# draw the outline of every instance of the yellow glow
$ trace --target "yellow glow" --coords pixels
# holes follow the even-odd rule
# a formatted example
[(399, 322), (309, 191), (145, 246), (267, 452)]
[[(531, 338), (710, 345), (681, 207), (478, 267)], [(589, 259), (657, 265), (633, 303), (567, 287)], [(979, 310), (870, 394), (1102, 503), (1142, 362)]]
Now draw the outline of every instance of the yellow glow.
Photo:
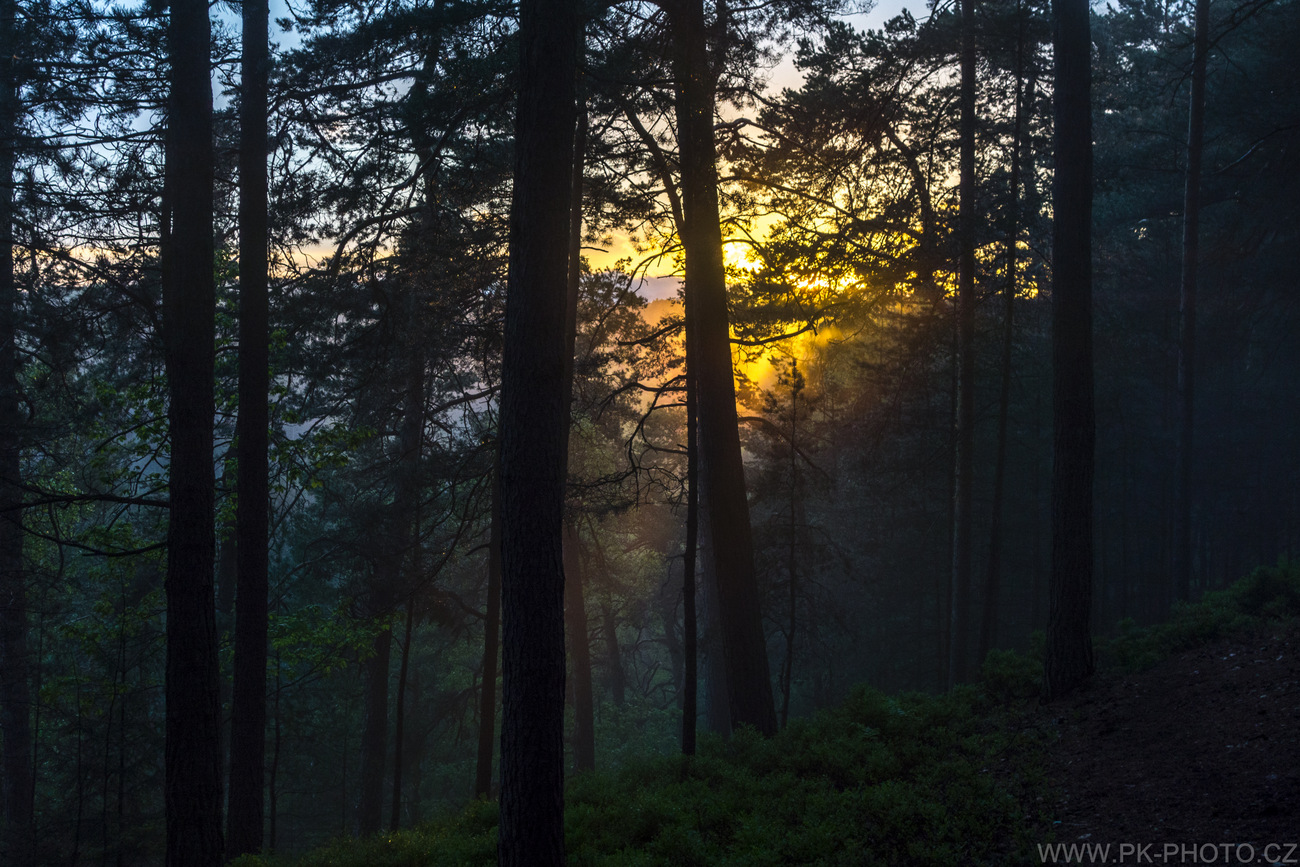
[[(583, 254), (593, 271), (613, 270), (621, 259), (636, 262), (643, 257), (644, 253), (638, 250), (631, 237), (627, 235), (618, 235), (597, 246), (583, 246)], [(656, 269), (655, 273), (648, 273), (647, 276), (665, 276), (672, 271), (660, 274)]]

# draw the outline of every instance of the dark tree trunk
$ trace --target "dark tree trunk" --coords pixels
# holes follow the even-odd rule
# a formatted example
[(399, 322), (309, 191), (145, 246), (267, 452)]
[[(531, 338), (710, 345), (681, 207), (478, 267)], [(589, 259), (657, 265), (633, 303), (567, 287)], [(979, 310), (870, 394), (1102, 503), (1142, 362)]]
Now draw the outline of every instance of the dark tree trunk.
[(883, 132), (890, 142), (900, 153), (911, 177), (914, 191), (917, 196), (920, 222), (920, 233), (914, 259), (917, 269), (919, 290), (936, 305), (942, 298), (942, 292), (937, 285), (934, 276), (939, 257), (939, 232), (927, 175), (923, 169), (915, 149), (909, 146), (892, 123), (886, 123)]
[(961, 11), (959, 176), (960, 192), (957, 321), (957, 396), (953, 520), (953, 551), (949, 617), (951, 621), (947, 683), (950, 687), (967, 679), (968, 673), (971, 618), (972, 483), (974, 436), (974, 344), (976, 190), (975, 185), (975, 88), (976, 84), (974, 0), (961, 0)]
[(402, 785), (404, 760), (405, 716), (406, 693), (410, 659), (413, 618), (414, 596), (409, 596), (406, 602), (404, 637), (398, 679), (398, 685), (395, 709), (393, 778), (390, 819), (390, 830), (395, 831), (399, 829), (402, 803)]
[(173, 0), (168, 35), (171, 81), (166, 140), (165, 215), (161, 254), (163, 298), (163, 334), (169, 391), (170, 471), (170, 516), (165, 587), (167, 602), (165, 810), (167, 832), (166, 862), (173, 867), (202, 867), (220, 864), (223, 855), (219, 685), (214, 603), (215, 536), (214, 521), (215, 482), (213, 464), (215, 289), (213, 266), (213, 196), (214, 164), (208, 4), (199, 0)]
[(1053, 304), (1053, 373), (1054, 457), (1052, 487), (1052, 561), (1045, 665), (1046, 697), (1054, 700), (1072, 691), (1091, 675), (1093, 668), (1090, 621), (1093, 550), (1092, 528), (1095, 433), (1092, 344), (1091, 259), (1092, 162), (1090, 108), (1090, 15), (1087, 0), (1053, 0), (1055, 65), (1052, 300)]
[(496, 709), (496, 690), (501, 611), (500, 501), (499, 486), (494, 477), (492, 493), (487, 572), (487, 599), (484, 632), (484, 646), (481, 681), (477, 761), (476, 766), (475, 797), (485, 798), (491, 795)]
[(1000, 596), (1002, 525), (1006, 467), (1006, 453), (1012, 370), (1015, 298), (1017, 290), (1017, 243), (1019, 235), (1019, 195), (1023, 122), (1023, 74), (1025, 43), (1023, 10), (1017, 7), (1018, 28), (1016, 58), (1015, 101), (1009, 175), (1009, 197), (1004, 251), (1006, 275), (1003, 291), (1003, 326), (996, 449), (988, 558), (977, 660), (981, 665), (996, 641)]
[[(672, 676), (673, 696), (674, 705), (680, 712), (684, 697), (684, 659), (683, 644), (678, 624), (679, 620), (678, 603), (680, 596), (680, 588), (674, 588), (668, 580), (660, 586), (655, 598), (656, 609), (663, 629), (663, 639)], [(673, 559), (670, 554), (665, 559), (666, 565)]]
[[(238, 572), (237, 545), (235, 521), (232, 515), (218, 525), (217, 555), (215, 581), (217, 626), (220, 632), (233, 634), (236, 588)], [(229, 489), (236, 488), (236, 469), (235, 448), (228, 447), (223, 458), (220, 486)], [(230, 699), (228, 686), (223, 685), (223, 708)]]
[(501, 789), (498, 863), (542, 867), (564, 865), (563, 815), (564, 707), (565, 672), (562, 537), (569, 385), (566, 330), (577, 58), (581, 34), (577, 5), (559, 0), (524, 0), (520, 5), (521, 60), (516, 128), (516, 153), (502, 378), (500, 456), (502, 519), (503, 708)]
[(621, 652), (617, 632), (617, 619), (613, 608), (605, 606), (603, 612), (603, 629), (606, 645), (606, 655), (609, 674), (609, 687), (614, 705), (620, 708), (624, 706), (626, 699), (626, 674), (622, 665)]
[(696, 558), (698, 545), (699, 502), (698, 481), (697, 420), (697, 394), (692, 372), (692, 316), (686, 316), (686, 365), (685, 369), (687, 422), (687, 502), (685, 547), (683, 557), (683, 651), (682, 750), (685, 755), (694, 755), (696, 751), (698, 708), (698, 630), (696, 604)]
[(34, 781), (31, 720), (31, 663), (28, 652), (28, 620), (23, 557), (21, 451), (23, 427), (18, 385), (17, 320), (18, 293), (14, 270), (13, 233), (14, 182), (18, 98), (14, 60), (16, 4), (10, 0), (0, 3), (0, 58), (0, 737), (3, 741), (3, 784), (0, 788), (0, 800), (3, 804), (3, 835), (0, 839), (0, 862), (22, 864), (32, 860), (34, 843), (33, 810)]
[(732, 727), (726, 665), (723, 653), (718, 608), (718, 595), (711, 554), (712, 542), (708, 524), (708, 511), (705, 497), (706, 491), (700, 488), (699, 529), (700, 566), (702, 573), (703, 634), (701, 644), (706, 670), (705, 711), (707, 730), (725, 737), (730, 737)]
[[(575, 717), (573, 748), (576, 771), (595, 770), (594, 713), (590, 648), (579, 542), (575, 515), (570, 514), (565, 522), (562, 550), (566, 623), (572, 660), (574, 681), (572, 689)], [(587, 115), (584, 106), (580, 106), (574, 136), (573, 164), (571, 178), (564, 336), (566, 344), (564, 351), (564, 380), (566, 388), (563, 449), (566, 480), (572, 417), (573, 373), (581, 274), (581, 245), (584, 165), (587, 131)]]
[[(275, 659), (275, 679), (272, 736), (272, 752), (268, 772), (268, 828), (267, 851), (274, 853), (277, 847), (278, 813), (278, 772), (282, 741), (282, 729), (280, 707), (280, 699), (282, 687), (280, 658), (278, 650)], [(341, 752), (344, 766), (344, 780), (346, 783), (346, 739)]]
[[(426, 751), (429, 727), (426, 723), (407, 728), (406, 742), (403, 748), (407, 766), (411, 769), (410, 778), (409, 793), (403, 800), (407, 823), (411, 826), (418, 825), (421, 820), (422, 804), (423, 765)], [(419, 666), (410, 672), (407, 689), (410, 696), (409, 704), (417, 710), (423, 706), (421, 698), (423, 694)]]
[(269, 55), (268, 38), (268, 6), (266, 0), (243, 0), (240, 114), (239, 196), (239, 409), (236, 427), (237, 458), (236, 555), (238, 560), (231, 725), (230, 778), (227, 820), (227, 856), (260, 852), (263, 842), (263, 803), (265, 779), (269, 522), (269, 353), (267, 144)]
[(1175, 600), (1190, 599), (1192, 572), (1191, 506), (1193, 497), (1195, 365), (1196, 359), (1196, 333), (1197, 273), (1199, 254), (1199, 220), (1208, 43), (1209, 0), (1195, 0), (1195, 28), (1187, 142), (1180, 294), (1180, 319), (1178, 361), (1178, 398), (1179, 424), (1176, 448), (1176, 496), (1172, 566)]
[[(386, 626), (376, 635), (372, 644), (371, 655), (364, 664), (365, 690), (365, 720), (361, 740), (360, 792), (357, 814), (358, 833), (363, 836), (377, 834), (381, 827), (383, 808), (383, 787), (386, 763), (388, 718), (388, 693), (392, 638), (391, 628)], [(387, 611), (391, 600), (381, 599), (375, 605), (377, 610)]]
[(782, 698), (780, 724), (783, 729), (788, 725), (794, 666), (794, 655), (796, 640), (799, 587), (798, 578), (798, 538), (801, 507), (799, 493), (797, 437), (798, 433), (798, 396), (803, 386), (803, 378), (797, 367), (797, 359), (792, 359), (790, 380), (791, 390), (790, 471), (789, 535), (787, 553), (788, 601), (788, 618), (786, 630), (786, 651), (781, 678)]
[[(373, 579), (371, 613), (390, 624), (397, 598), (408, 595), (419, 567), (419, 471), (424, 424), (425, 358), (418, 325), (419, 306), (413, 285), (405, 286), (397, 327), (401, 356), (404, 360), (402, 409), (398, 435), (398, 454), (392, 466), (393, 501), (388, 509)], [(357, 828), (362, 836), (378, 833), (382, 824), (388, 733), (388, 700), (392, 629), (387, 628), (375, 638), (375, 655), (367, 664), (367, 712), (362, 744), (361, 787)]]
[(768, 737), (776, 732), (776, 716), (754, 564), (752, 536), (737, 421), (718, 198), (714, 128), (715, 76), (709, 60), (702, 0), (682, 0), (674, 6), (676, 105), (681, 169), (686, 287), (695, 321), (699, 426), (700, 475), (707, 503), (719, 605), (718, 609), (733, 725), (749, 724)]
[[(685, 328), (685, 367), (684, 371), (687, 411), (687, 493), (686, 540), (684, 553), (683, 676), (683, 695), (680, 702), (683, 712), (682, 748), (685, 755), (693, 755), (695, 751), (698, 710), (698, 629), (696, 603), (696, 576), (699, 547), (699, 466), (697, 410), (697, 387), (694, 375), (694, 359), (698, 351), (694, 346), (695, 317), (691, 308), (691, 296), (688, 292), (686, 297)], [(668, 160), (658, 142), (641, 122), (634, 108), (625, 103), (625, 113), (647, 150), (667, 196), (675, 227), (680, 236), (685, 234), (681, 202)]]
[(574, 680), (572, 689), (575, 717), (573, 740), (574, 765), (576, 771), (593, 770), (595, 766), (594, 717), (591, 662), (587, 615), (584, 596), (584, 582), (580, 562), (579, 535), (575, 527), (566, 522), (563, 554), (565, 577), (566, 621)]

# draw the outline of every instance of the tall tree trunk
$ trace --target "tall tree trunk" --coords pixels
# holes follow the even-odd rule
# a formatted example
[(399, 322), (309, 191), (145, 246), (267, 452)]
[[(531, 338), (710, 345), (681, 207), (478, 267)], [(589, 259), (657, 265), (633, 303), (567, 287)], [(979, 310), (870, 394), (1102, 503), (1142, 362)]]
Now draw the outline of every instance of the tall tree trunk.
[(1090, 110), (1090, 29), (1088, 0), (1053, 0), (1055, 65), (1052, 300), (1053, 304), (1053, 395), (1054, 455), (1052, 489), (1052, 559), (1045, 669), (1047, 699), (1060, 698), (1081, 684), (1093, 671), (1090, 619), (1093, 558), (1093, 482), (1095, 439), (1092, 340), (1091, 267), (1092, 158)]
[(1194, 408), (1195, 386), (1197, 278), (1199, 239), (1200, 184), (1202, 168), (1208, 40), (1209, 0), (1196, 0), (1194, 18), (1195, 28), (1187, 142), (1180, 294), (1180, 319), (1178, 361), (1178, 396), (1179, 424), (1176, 449), (1177, 456), (1175, 518), (1172, 566), (1175, 599), (1186, 600), (1190, 597), (1192, 570), (1191, 506), (1194, 457)]
[(410, 595), (406, 602), (404, 636), (401, 659), (399, 667), (398, 686), (395, 710), (393, 778), (390, 819), (390, 831), (399, 830), (402, 801), (402, 783), (404, 759), (405, 717), (406, 694), (409, 665), (413, 619), (414, 596)]
[(949, 646), (948, 687), (964, 681), (968, 675), (971, 618), (972, 552), (972, 488), (974, 433), (974, 342), (976, 197), (975, 182), (975, 108), (976, 74), (974, 0), (961, 0), (960, 105), (959, 185), (960, 191), (957, 321), (957, 405), (955, 447), (952, 580), (950, 595), (951, 636)]
[(1017, 277), (1019, 225), (1019, 194), (1023, 121), (1023, 77), (1025, 42), (1024, 15), (1018, 4), (1017, 10), (1018, 30), (1016, 56), (1016, 77), (1008, 210), (1004, 253), (1006, 272), (1003, 288), (1003, 324), (997, 438), (988, 558), (977, 660), (982, 664), (996, 640), (1000, 595), (1002, 526), (1013, 345), (1015, 298), (1017, 290)]
[(622, 664), (621, 653), (617, 632), (617, 618), (614, 610), (610, 605), (605, 605), (602, 613), (606, 650), (607, 665), (609, 673), (609, 687), (612, 699), (616, 707), (624, 707), (626, 699), (626, 674)]
[(683, 650), (684, 658), (682, 716), (682, 752), (686, 755), (694, 755), (696, 751), (698, 710), (698, 630), (696, 604), (696, 562), (697, 558), (699, 511), (697, 429), (697, 393), (692, 372), (692, 317), (686, 317), (686, 364), (685, 368), (687, 424), (687, 507), (683, 561)]
[(34, 784), (31, 720), (31, 664), (28, 651), (28, 618), (23, 557), (21, 451), (23, 423), (19, 398), (17, 348), (17, 311), (18, 293), (14, 270), (13, 233), (18, 97), (14, 59), (16, 40), (16, 4), (11, 0), (2, 0), (0, 10), (0, 66), (0, 738), (3, 742), (1, 801), (3, 805), (3, 833), (0, 838), (0, 861), (19, 864), (34, 860), (33, 798)]
[[(233, 634), (236, 589), (238, 572), (236, 524), (233, 516), (221, 521), (217, 529), (217, 555), (215, 579), (216, 607), (216, 617), (219, 632)], [(222, 461), (222, 474), (219, 485), (229, 490), (237, 488), (235, 449), (228, 446)], [(229, 689), (223, 684), (222, 702), (224, 707), (230, 699)]]
[[(274, 853), (277, 847), (278, 813), (278, 772), (282, 742), (282, 718), (280, 710), (280, 699), (282, 690), (281, 675), (282, 668), (278, 650), (275, 657), (275, 676), (271, 758), (268, 770), (268, 795), (269, 803), (267, 852)], [(346, 784), (346, 738), (341, 753), (341, 759), (344, 766), (344, 780)]]
[[(381, 827), (383, 807), (383, 787), (386, 763), (388, 718), (388, 693), (392, 638), (390, 621), (376, 635), (371, 646), (371, 655), (364, 664), (365, 692), (365, 720), (361, 740), (360, 792), (357, 811), (357, 827), (359, 835), (366, 836), (378, 833)], [(376, 600), (374, 607), (378, 611), (388, 611), (392, 601), (385, 597)], [(385, 617), (391, 621), (391, 615)]]
[(706, 491), (701, 488), (699, 539), (704, 629), (701, 641), (706, 671), (705, 711), (707, 730), (727, 738), (732, 733), (732, 718), (729, 701), (730, 691), (727, 680), (727, 670), (722, 645), (717, 586), (713, 566), (714, 560), (711, 555), (712, 541), (709, 531)]
[[(393, 503), (388, 507), (385, 535), (373, 578), (372, 612), (390, 625), (396, 600), (409, 594), (419, 562), (419, 473), (424, 424), (425, 358), (418, 321), (419, 307), (413, 285), (404, 287), (398, 330), (401, 356), (404, 360), (402, 413), (398, 433), (398, 455), (392, 466)], [(382, 824), (388, 733), (388, 698), (392, 631), (388, 627), (375, 638), (375, 655), (367, 664), (367, 712), (362, 744), (361, 789), (358, 816), (358, 831), (363, 836), (378, 833)]]
[(562, 0), (523, 0), (520, 5), (520, 66), (501, 404), (500, 471), (502, 503), (503, 727), (498, 863), (539, 867), (564, 865), (563, 815), (564, 705), (565, 659), (563, 605), (562, 527), (566, 469), (567, 369), (572, 360), (566, 331), (577, 60), (581, 32), (577, 6)]
[[(403, 799), (408, 824), (415, 827), (421, 821), (423, 766), (428, 736), (428, 728), (425, 724), (407, 728), (406, 742), (404, 749), (406, 763), (411, 770), (411, 777), (408, 796)], [(423, 706), (421, 698), (423, 694), (419, 667), (411, 671), (407, 688), (411, 697), (409, 703), (417, 710)], [(459, 744), (459, 728), (457, 741)]]
[[(673, 588), (671, 581), (664, 581), (655, 596), (655, 605), (663, 631), (663, 639), (672, 677), (673, 703), (680, 713), (684, 697), (684, 655), (682, 638), (678, 627), (679, 619), (678, 602), (680, 598), (680, 588)], [(669, 553), (665, 558), (666, 565), (672, 561), (673, 557)], [(604, 610), (609, 612), (610, 606), (605, 604)]]
[(215, 482), (213, 464), (215, 289), (213, 265), (213, 197), (214, 161), (208, 5), (200, 0), (172, 0), (168, 35), (171, 75), (166, 141), (165, 214), (161, 254), (164, 347), (169, 390), (170, 470), (170, 516), (165, 586), (167, 605), (165, 800), (167, 864), (173, 867), (205, 867), (220, 864), (223, 855), (219, 685), (214, 603), (215, 532), (214, 525)]
[(480, 694), (478, 745), (474, 796), (484, 798), (491, 795), (496, 708), (496, 690), (501, 613), (501, 529), (499, 484), (494, 472), (492, 492), (487, 571), (487, 599), (484, 632), (484, 644)]
[(566, 627), (568, 633), (574, 680), (572, 691), (575, 715), (573, 743), (575, 771), (593, 770), (595, 766), (594, 718), (591, 662), (587, 615), (584, 596), (584, 582), (580, 563), (579, 534), (570, 521), (566, 521), (565, 527), (563, 556), (565, 571)]
[(797, 537), (800, 525), (799, 514), (800, 510), (798, 478), (797, 449), (798, 396), (803, 386), (803, 378), (798, 369), (797, 358), (791, 360), (791, 376), (790, 483), (788, 559), (787, 567), (788, 585), (788, 619), (786, 631), (786, 652), (781, 680), (782, 698), (780, 724), (783, 729), (788, 725), (794, 666), (794, 655), (797, 624), (797, 607), (799, 591), (797, 558), (798, 552)]
[(702, 0), (682, 0), (672, 6), (675, 47), (674, 65), (684, 227), (682, 241), (685, 254), (686, 288), (696, 321), (698, 407), (701, 479), (706, 495), (719, 604), (718, 609), (733, 725), (749, 724), (768, 737), (776, 732), (776, 716), (754, 564), (752, 535), (739, 439), (719, 214), (714, 118), (716, 76), (710, 65)]
[[(580, 540), (576, 525), (577, 515), (570, 514), (565, 520), (562, 553), (566, 622), (574, 674), (573, 694), (575, 717), (573, 744), (575, 771), (595, 770), (594, 715), (590, 649), (580, 554)], [(573, 166), (571, 176), (565, 318), (564, 380), (567, 391), (564, 422), (564, 453), (566, 481), (572, 417), (574, 356), (576, 345), (577, 317), (581, 278), (581, 245), (584, 166), (587, 131), (587, 114), (584, 106), (579, 104), (574, 135)]]
[(263, 803), (265, 779), (269, 524), (269, 355), (267, 134), (269, 57), (267, 0), (243, 0), (240, 116), (239, 195), (239, 409), (236, 426), (237, 472), (236, 536), (237, 580), (231, 732), (230, 782), (227, 818), (227, 857), (259, 852), (263, 843)]

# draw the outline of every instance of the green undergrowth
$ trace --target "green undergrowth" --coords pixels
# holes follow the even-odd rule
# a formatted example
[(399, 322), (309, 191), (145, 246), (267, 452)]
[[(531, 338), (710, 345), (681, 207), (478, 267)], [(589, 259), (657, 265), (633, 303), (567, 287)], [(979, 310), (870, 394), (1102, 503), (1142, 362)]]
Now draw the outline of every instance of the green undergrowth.
[[(572, 867), (689, 867), (693, 865), (963, 865), (1037, 863), (1032, 844), (1050, 839), (1050, 818), (1034, 813), (1052, 800), (1042, 767), (1049, 738), (1026, 711), (1035, 701), (1042, 682), (1041, 635), (1030, 655), (994, 650), (985, 661), (980, 685), (961, 687), (944, 696), (913, 694), (891, 696), (859, 687), (840, 706), (796, 722), (769, 740), (745, 729), (728, 741), (705, 736), (697, 756), (624, 756), (620, 768), (570, 778), (566, 793), (566, 846)], [(1300, 566), (1285, 562), (1256, 570), (1227, 589), (1207, 593), (1196, 603), (1176, 606), (1168, 621), (1147, 628), (1123, 623), (1117, 636), (1098, 643), (1104, 666), (1129, 671), (1145, 668), (1174, 653), (1300, 615)], [(495, 864), (496, 804), (479, 800), (452, 817), (409, 830), (362, 839), (340, 838), (297, 859), (247, 857), (234, 861), (235, 867), (412, 867)]]
[[(1033, 728), (1019, 724), (1024, 716), (977, 687), (963, 687), (946, 696), (889, 695), (858, 688), (841, 706), (792, 724), (770, 740), (744, 729), (727, 742), (706, 736), (696, 757), (664, 756), (628, 759), (618, 770), (583, 774), (569, 780), (566, 795), (566, 843), (570, 865), (666, 865), (928, 865), (1029, 863), (1034, 819), (1023, 810), (1027, 790), (1041, 785), (1041, 739)], [(495, 863), (496, 810), (493, 804), (478, 801), (455, 818), (407, 831), (363, 839), (339, 839), (296, 860), (245, 858), (233, 862), (240, 867), (418, 867), (425, 865), (486, 865)]]
[(1118, 635), (1098, 644), (1103, 665), (1127, 672), (1143, 670), (1176, 653), (1249, 631), (1263, 625), (1300, 617), (1300, 565), (1281, 560), (1277, 566), (1263, 566), (1226, 588), (1205, 593), (1196, 603), (1176, 603), (1167, 621), (1139, 628), (1131, 619), (1120, 621)]

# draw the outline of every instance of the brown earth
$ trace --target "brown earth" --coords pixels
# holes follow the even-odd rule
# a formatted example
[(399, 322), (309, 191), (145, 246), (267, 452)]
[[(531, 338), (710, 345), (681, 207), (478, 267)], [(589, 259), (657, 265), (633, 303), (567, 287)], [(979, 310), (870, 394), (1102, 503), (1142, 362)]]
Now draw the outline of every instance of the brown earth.
[[(1300, 807), (1300, 626), (1295, 623), (1259, 628), (1248, 634), (1181, 653), (1146, 671), (1128, 676), (1102, 676), (1076, 697), (1044, 709), (1060, 738), (1049, 747), (1048, 773), (1058, 792), (1052, 827), (1056, 841), (1113, 845), (1106, 860), (1118, 864), (1120, 844), (1132, 844), (1126, 863), (1239, 863), (1253, 847), (1254, 863), (1300, 864)], [(1165, 858), (1165, 844), (1199, 844), (1195, 855), (1184, 849)], [(1149, 844), (1147, 861), (1138, 858), (1140, 844)]]

